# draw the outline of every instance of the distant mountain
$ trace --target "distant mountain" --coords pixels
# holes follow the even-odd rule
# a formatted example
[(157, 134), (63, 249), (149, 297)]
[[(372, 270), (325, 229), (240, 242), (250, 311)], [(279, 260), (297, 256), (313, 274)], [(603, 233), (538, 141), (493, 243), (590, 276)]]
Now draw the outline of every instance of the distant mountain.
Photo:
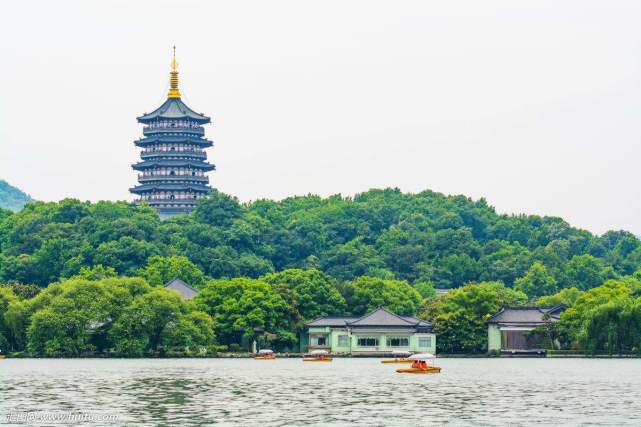
[(29, 201), (33, 200), (30, 196), (17, 188), (13, 187), (4, 180), (0, 180), (0, 208), (7, 209), (14, 211), (18, 211)]

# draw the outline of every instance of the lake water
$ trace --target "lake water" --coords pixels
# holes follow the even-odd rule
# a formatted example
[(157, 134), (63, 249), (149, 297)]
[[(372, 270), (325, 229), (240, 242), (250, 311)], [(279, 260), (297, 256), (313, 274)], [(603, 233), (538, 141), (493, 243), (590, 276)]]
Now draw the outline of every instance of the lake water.
[[(275, 426), (294, 425), (333, 426), (356, 425), (370, 426), (487, 425), (565, 424), (570, 425), (641, 425), (641, 360), (573, 359), (438, 359), (443, 373), (434, 375), (396, 374), (395, 369), (401, 365), (380, 363), (380, 359), (336, 359), (330, 363), (304, 363), (299, 359), (281, 359), (273, 361), (257, 361), (249, 359), (181, 359), (103, 360), (7, 359), (0, 362), (0, 425), (5, 425), (9, 414), (32, 411), (73, 411), (115, 414), (120, 418), (114, 425), (218, 425)], [(92, 425), (106, 425), (95, 421)]]

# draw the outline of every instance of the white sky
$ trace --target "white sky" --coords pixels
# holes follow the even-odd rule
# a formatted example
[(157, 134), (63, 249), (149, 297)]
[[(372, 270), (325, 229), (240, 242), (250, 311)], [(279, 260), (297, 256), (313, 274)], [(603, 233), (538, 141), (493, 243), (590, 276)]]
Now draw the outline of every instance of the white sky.
[(212, 185), (245, 201), (262, 197), (275, 198), (306, 194), (352, 194), (376, 187), (396, 186), (411, 193), (428, 189), (486, 199), (500, 212), (560, 215), (574, 225), (596, 232), (622, 228), (641, 234), (641, 194), (638, 169), (641, 143), (641, 2), (637, 1), (386, 1), (290, 1), (57, 1), (16, 1), (3, 3), (0, 30), (0, 176), (38, 199), (131, 199), (127, 189), (135, 184), (137, 174), (129, 167), (139, 156), (133, 141), (143, 134), (134, 118), (157, 107), (166, 97), (171, 45), (177, 45), (183, 99), (194, 109), (215, 118), (206, 135), (216, 143), (208, 155), (218, 170), (210, 175)]

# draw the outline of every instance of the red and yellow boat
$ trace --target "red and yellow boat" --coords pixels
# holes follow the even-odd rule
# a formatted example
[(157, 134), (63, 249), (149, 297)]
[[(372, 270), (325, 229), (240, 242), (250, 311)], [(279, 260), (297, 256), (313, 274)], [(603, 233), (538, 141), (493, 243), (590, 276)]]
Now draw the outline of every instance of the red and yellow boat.
[(276, 357), (273, 351), (269, 349), (261, 349), (254, 358), (256, 360), (274, 360), (277, 358)]
[(398, 373), (425, 374), (440, 373), (442, 368), (435, 366), (435, 356), (429, 353), (423, 353), (421, 354), (414, 354), (407, 359), (412, 361), (411, 367), (407, 368), (400, 368), (395, 371)]
[(333, 359), (326, 350), (313, 350), (310, 354), (310, 356), (302, 359), (305, 362), (331, 362)]

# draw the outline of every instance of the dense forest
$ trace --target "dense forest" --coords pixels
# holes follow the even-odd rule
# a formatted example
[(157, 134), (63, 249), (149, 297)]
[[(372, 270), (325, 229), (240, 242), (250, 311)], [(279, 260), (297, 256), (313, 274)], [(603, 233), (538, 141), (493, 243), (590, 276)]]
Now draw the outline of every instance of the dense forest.
[(0, 209), (7, 209), (13, 211), (17, 211), (21, 209), (26, 203), (32, 200), (30, 196), (18, 189), (12, 186), (5, 181), (0, 179)]
[[(505, 305), (564, 303), (570, 307), (562, 324), (545, 332), (566, 347), (608, 351), (639, 351), (638, 336), (641, 329), (641, 288), (636, 271), (641, 267), (641, 242), (629, 232), (612, 231), (600, 236), (572, 227), (559, 218), (528, 215), (500, 215), (484, 201), (426, 191), (407, 195), (396, 189), (371, 190), (352, 197), (292, 197), (281, 201), (259, 200), (246, 204), (215, 190), (191, 214), (161, 221), (155, 211), (147, 206), (118, 202), (87, 203), (69, 199), (56, 203), (31, 202), (18, 212), (0, 211), (0, 284), (0, 347), (46, 355), (77, 355), (96, 351), (127, 355), (166, 354), (197, 348), (206, 353), (220, 349), (237, 350), (243, 341), (259, 333), (276, 348), (294, 349), (303, 322), (328, 314), (362, 314), (380, 305), (402, 314), (416, 315), (435, 321), (439, 352), (483, 352), (486, 344), (485, 319)], [(185, 302), (158, 286), (177, 276), (201, 290), (195, 301)], [(448, 293), (436, 295), (439, 288), (454, 289)]]

